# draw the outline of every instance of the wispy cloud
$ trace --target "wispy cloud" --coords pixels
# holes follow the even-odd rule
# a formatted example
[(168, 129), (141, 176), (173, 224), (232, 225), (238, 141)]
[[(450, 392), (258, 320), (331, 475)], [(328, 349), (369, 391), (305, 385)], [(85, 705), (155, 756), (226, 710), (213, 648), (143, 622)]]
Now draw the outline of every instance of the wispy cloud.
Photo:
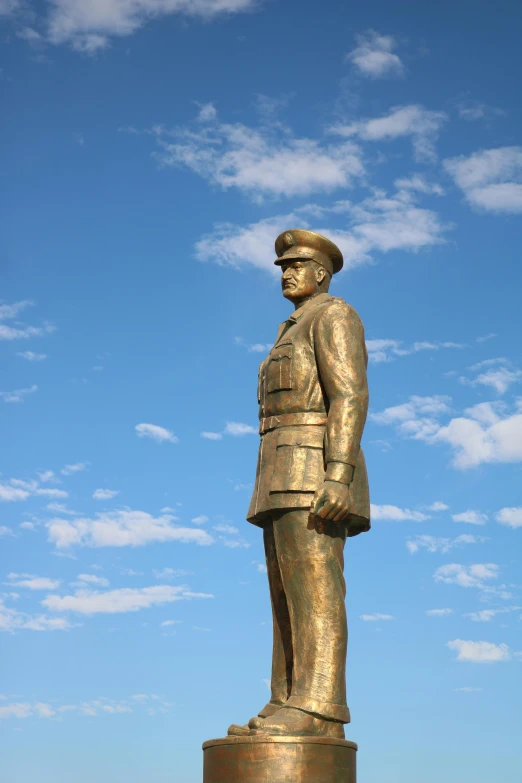
[(25, 397), (36, 392), (38, 389), (37, 385), (33, 384), (31, 387), (23, 388), (11, 391), (3, 392), (5, 391), (0, 391), (0, 399), (7, 403), (19, 403), (23, 402)]
[(201, 545), (210, 545), (214, 542), (212, 537), (201, 528), (187, 528), (173, 524), (174, 517), (168, 514), (156, 517), (142, 511), (126, 509), (110, 512), (97, 513), (93, 518), (80, 517), (72, 520), (55, 517), (46, 523), (51, 541), (60, 549), (66, 549), (75, 546), (102, 547), (142, 546), (154, 542), (176, 541), (182, 543), (195, 543)]
[(187, 168), (216, 186), (226, 190), (232, 188), (237, 189), (257, 200), (267, 197), (284, 197), (301, 196), (315, 192), (330, 192), (336, 189), (349, 187), (365, 173), (359, 147), (351, 141), (328, 143), (317, 139), (296, 137), (288, 127), (282, 127), (280, 123), (260, 123), (257, 128), (238, 123), (220, 122), (216, 111), (207, 113), (203, 124), (199, 115), (194, 126), (170, 129), (158, 125), (148, 131), (156, 138), (159, 148), (155, 156), (162, 166)]
[(507, 406), (497, 402), (486, 402), (475, 405), (465, 410), (463, 416), (453, 418), (444, 426), (440, 421), (440, 416), (451, 414), (451, 397), (436, 395), (431, 397), (412, 396), (407, 403), (387, 408), (380, 412), (370, 414), (370, 418), (377, 423), (395, 426), (398, 432), (405, 437), (423, 441), (431, 445), (448, 443), (454, 451), (453, 466), (459, 469), (467, 469), (484, 463), (503, 462), (517, 462), (522, 460), (522, 398), (516, 401), (516, 410), (512, 413), (507, 413)]
[(88, 463), (84, 462), (78, 462), (80, 463), (69, 464), (65, 465), (61, 472), (63, 475), (68, 476), (80, 472), (84, 471), (88, 468)]
[(209, 440), (222, 440), (223, 435), (229, 435), (235, 437), (241, 437), (245, 435), (258, 433), (258, 429), (248, 424), (240, 422), (226, 422), (223, 432), (203, 431), (200, 434), (202, 438)]
[(503, 525), (516, 529), (522, 527), (522, 506), (517, 507), (505, 507), (499, 510), (495, 515), (496, 521)]
[(404, 137), (410, 137), (412, 141), (415, 159), (419, 161), (426, 161), (431, 162), (436, 159), (435, 144), (442, 126), (448, 119), (446, 112), (430, 110), (419, 104), (392, 107), (388, 113), (380, 118), (364, 119), (346, 124), (337, 124), (330, 129), (331, 133), (344, 137), (357, 137), (365, 141), (389, 141)]
[(447, 616), (451, 614), (453, 614), (453, 609), (449, 608), (442, 608), (438, 609), (435, 609), (427, 610), (426, 613), (427, 616)]
[(462, 662), (483, 663), (491, 663), (507, 661), (511, 659), (511, 651), (507, 644), (496, 644), (484, 641), (476, 641), (456, 639), (448, 642), (446, 646), (451, 650), (457, 653), (457, 660)]
[(373, 520), (394, 521), (424, 521), (430, 518), (429, 515), (422, 512), (399, 507), (394, 505), (381, 505), (371, 504), (371, 516)]
[(52, 612), (70, 612), (87, 615), (125, 613), (176, 601), (203, 598), (213, 598), (212, 594), (197, 593), (184, 586), (157, 585), (149, 587), (137, 588), (122, 588), (108, 591), (84, 590), (78, 590), (74, 594), (65, 596), (49, 595), (40, 603)]
[(119, 494), (119, 490), (115, 490), (98, 488), (93, 493), (92, 497), (96, 500), (107, 500), (111, 499), (115, 497)]
[(141, 423), (135, 426), (135, 430), (138, 436), (142, 438), (148, 438), (160, 443), (166, 442), (175, 443), (179, 442), (179, 438), (171, 431), (161, 426), (148, 423)]
[(522, 147), (512, 146), (478, 151), (468, 156), (461, 156), (445, 160), (444, 167), (464, 194), (465, 198), (472, 207), (496, 213), (522, 213)]
[(439, 537), (428, 535), (419, 535), (407, 539), (406, 546), (410, 553), (414, 554), (423, 549), (431, 553), (448, 553), (451, 549), (465, 545), (483, 543), (488, 540), (486, 537), (467, 534), (463, 534), (454, 538)]
[(360, 619), (366, 622), (388, 621), (396, 619), (391, 615), (387, 614), (377, 613), (372, 614), (364, 614), (360, 615)]
[[(42, 28), (42, 34), (30, 27), (30, 34), (24, 34), (31, 43), (34, 39), (56, 45), (68, 45), (75, 51), (92, 54), (109, 46), (112, 38), (118, 38), (130, 36), (153, 19), (174, 15), (209, 21), (220, 16), (226, 16), (255, 9), (258, 5), (257, 0), (125, 0), (105, 0), (101, 3), (86, 2), (82, 0), (51, 0), (48, 15), (44, 18), (38, 18), (36, 24)], [(19, 0), (1, 0), (0, 13), (12, 13), (20, 4)]]
[(454, 584), (464, 588), (474, 588), (483, 589), (487, 587), (486, 583), (498, 579), (500, 569), (498, 565), (493, 563), (481, 564), (464, 565), (453, 563), (438, 567), (434, 574), (435, 581), (450, 584)]
[(369, 360), (373, 363), (378, 363), (389, 362), (399, 357), (407, 356), (425, 351), (438, 351), (441, 349), (461, 349), (466, 347), (466, 344), (449, 341), (416, 341), (410, 346), (404, 346), (403, 341), (392, 339), (371, 339), (366, 341)]
[(50, 323), (46, 323), (42, 326), (38, 327), (22, 324), (17, 322), (15, 327), (1, 322), (17, 318), (19, 314), (29, 307), (34, 305), (34, 302), (27, 300), (23, 300), (12, 304), (0, 304), (0, 340), (9, 341), (19, 339), (28, 339), (32, 337), (43, 336), (51, 333), (55, 331), (55, 327)]
[(43, 577), (38, 577), (31, 574), (24, 574), (10, 573), (7, 577), (9, 586), (12, 586), (26, 588), (32, 590), (54, 590), (58, 588), (60, 584), (60, 580)]
[(41, 361), (47, 358), (47, 355), (42, 353), (36, 353), (32, 351), (26, 351), (22, 352), (17, 352), (16, 355), (29, 361), (33, 362), (37, 361)]
[(344, 268), (348, 269), (371, 262), (376, 254), (384, 254), (399, 250), (416, 253), (424, 249), (444, 242), (447, 227), (443, 225), (436, 212), (418, 206), (414, 192), (402, 188), (391, 195), (381, 190), (375, 190), (371, 196), (356, 203), (348, 201), (338, 201), (327, 207), (311, 204), (287, 214), (281, 214), (244, 226), (229, 224), (218, 224), (214, 230), (196, 243), (196, 256), (201, 260), (238, 268), (252, 266), (278, 276), (281, 272), (274, 264), (273, 238), (291, 225), (299, 225), (305, 228), (310, 227), (310, 215), (315, 218), (314, 230), (326, 235), (340, 247), (344, 257)]
[(357, 46), (346, 55), (346, 60), (352, 63), (360, 74), (369, 78), (375, 79), (392, 76), (403, 76), (405, 68), (400, 58), (394, 51), (398, 45), (397, 39), (390, 35), (383, 35), (371, 29), (356, 36)]
[(51, 617), (44, 614), (31, 614), (19, 611), (16, 609), (6, 606), (4, 600), (0, 597), (0, 632), (13, 632), (21, 630), (46, 631), (66, 630), (74, 626), (64, 618)]
[(485, 525), (488, 520), (488, 516), (485, 514), (476, 510), (466, 510), (468, 511), (461, 512), (457, 514), (453, 514), (452, 518), (454, 522), (461, 522), (469, 524), (478, 525)]

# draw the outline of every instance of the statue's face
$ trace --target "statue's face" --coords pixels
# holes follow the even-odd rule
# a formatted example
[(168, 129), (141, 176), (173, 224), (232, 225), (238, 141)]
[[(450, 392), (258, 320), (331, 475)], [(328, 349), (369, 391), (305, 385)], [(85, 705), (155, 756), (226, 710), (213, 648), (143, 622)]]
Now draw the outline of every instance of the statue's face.
[(311, 260), (295, 260), (281, 265), (282, 275), (281, 281), (283, 296), (292, 301), (301, 299), (312, 296), (318, 292), (319, 286), (325, 275), (324, 270), (318, 264)]

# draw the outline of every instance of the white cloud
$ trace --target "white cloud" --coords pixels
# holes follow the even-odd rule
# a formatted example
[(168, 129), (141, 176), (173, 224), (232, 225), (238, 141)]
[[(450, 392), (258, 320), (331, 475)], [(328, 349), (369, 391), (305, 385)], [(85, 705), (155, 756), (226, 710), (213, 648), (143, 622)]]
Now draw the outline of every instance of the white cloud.
[(24, 587), (31, 590), (54, 590), (58, 588), (60, 584), (60, 580), (52, 579), (44, 577), (38, 577), (28, 574), (22, 574), (10, 573), (8, 576), (10, 586), (20, 587)]
[(12, 529), (6, 526), (2, 525), (0, 525), (0, 536), (14, 535)]
[(214, 530), (222, 533), (234, 535), (239, 533), (238, 528), (228, 524), (219, 524), (214, 526)]
[(455, 452), (453, 463), (455, 467), (463, 469), (474, 467), (482, 463), (505, 462), (517, 462), (522, 460), (522, 399), (517, 406), (518, 410), (513, 414), (502, 417), (503, 409), (493, 403), (482, 403), (465, 410), (466, 416), (451, 419), (448, 425), (437, 429), (433, 442), (445, 442), (451, 445)]
[(26, 351), (24, 352), (17, 352), (16, 355), (29, 361), (41, 361), (47, 358), (46, 354), (31, 352), (33, 351)]
[(195, 593), (185, 586), (158, 585), (144, 588), (123, 588), (107, 591), (79, 590), (73, 595), (60, 596), (56, 595), (49, 595), (40, 603), (52, 612), (73, 612), (88, 615), (99, 613), (111, 614), (128, 612), (176, 601), (197, 598), (213, 598), (211, 594)]
[(508, 368), (504, 366), (497, 369), (490, 369), (485, 372), (478, 375), (475, 379), (471, 381), (471, 385), (481, 385), (493, 388), (498, 394), (503, 395), (509, 388), (513, 384), (519, 382), (522, 378), (522, 371)]
[(209, 520), (208, 516), (202, 514), (191, 519), (191, 522), (197, 525), (206, 524)]
[(460, 117), (461, 118), (468, 121), (473, 121), (494, 116), (501, 116), (505, 114), (505, 112), (498, 108), (490, 106), (477, 100), (468, 98), (460, 101), (457, 104), (457, 110)]
[(14, 632), (18, 630), (50, 631), (59, 630), (65, 630), (73, 627), (66, 619), (52, 617), (42, 614), (36, 614), (32, 615), (10, 608), (6, 607), (4, 601), (0, 597), (0, 631), (9, 632)]
[(371, 29), (365, 33), (356, 35), (357, 47), (346, 56), (347, 60), (351, 62), (362, 75), (375, 79), (395, 75), (402, 76), (404, 72), (404, 66), (399, 56), (392, 51), (398, 46), (396, 39), (390, 35), (382, 35)]
[(457, 660), (462, 662), (489, 663), (507, 661), (511, 659), (511, 653), (509, 647), (505, 644), (496, 644), (484, 641), (469, 641), (457, 639), (447, 643), (447, 647), (457, 653)]
[(461, 522), (469, 524), (480, 525), (485, 525), (489, 517), (485, 514), (475, 510), (467, 510), (467, 511), (452, 515), (453, 522)]
[(0, 399), (7, 403), (19, 403), (24, 401), (24, 397), (30, 394), (35, 393), (38, 389), (37, 385), (33, 384), (31, 387), (23, 388), (7, 392), (0, 391)]
[(516, 529), (522, 527), (522, 506), (520, 507), (507, 507), (500, 509), (495, 515), (495, 519), (501, 524)]
[(60, 550), (75, 546), (103, 547), (108, 546), (141, 546), (149, 543), (173, 541), (203, 545), (213, 544), (213, 538), (205, 531), (199, 528), (178, 527), (172, 524), (174, 517), (166, 514), (156, 518), (144, 511), (126, 509), (110, 512), (97, 513), (94, 518), (78, 518), (71, 521), (63, 518), (53, 518), (47, 524), (50, 539)]
[(106, 500), (111, 499), (118, 495), (119, 491), (118, 490), (102, 489), (100, 488), (95, 490), (92, 496), (94, 500)]
[(489, 622), (493, 620), (496, 615), (506, 613), (518, 609), (518, 607), (505, 607), (507, 608), (495, 609), (488, 609), (482, 610), (475, 612), (467, 613), (463, 616), (468, 617), (473, 621), (476, 622)]
[(161, 580), (169, 580), (174, 578), (178, 578), (182, 576), (186, 576), (192, 573), (183, 569), (175, 569), (166, 567), (161, 570), (154, 569), (153, 573), (156, 579)]
[(449, 510), (449, 506), (443, 502), (439, 501), (435, 501), (434, 503), (427, 507), (427, 510), (430, 511), (436, 512)]
[(445, 554), (455, 547), (470, 544), (484, 543), (487, 539), (486, 537), (467, 534), (463, 534), (454, 538), (435, 537), (430, 535), (420, 535), (410, 538), (406, 542), (406, 547), (412, 555), (422, 549), (432, 553), (440, 552)]
[(453, 609), (449, 608), (442, 608), (440, 609), (436, 609), (428, 610), (426, 611), (426, 615), (431, 616), (446, 616), (452, 614), (453, 614)]
[(394, 183), (396, 188), (400, 190), (412, 190), (423, 194), (441, 196), (445, 195), (445, 191), (440, 184), (428, 182), (422, 174), (415, 173), (408, 177), (396, 179)]
[(222, 433), (216, 432), (206, 431), (202, 431), (200, 434), (204, 439), (213, 440), (217, 441), (222, 439)]
[(408, 136), (412, 138), (415, 159), (419, 161), (426, 161), (430, 162), (436, 159), (435, 144), (442, 126), (448, 118), (446, 112), (429, 110), (418, 104), (392, 107), (389, 113), (379, 118), (359, 120), (347, 125), (338, 124), (330, 129), (332, 133), (345, 137), (357, 136), (366, 141), (387, 141)]
[(205, 236), (196, 243), (196, 256), (201, 260), (235, 268), (250, 266), (269, 272), (273, 276), (280, 276), (280, 270), (274, 263), (273, 241), (275, 237), (291, 225), (310, 226), (307, 217), (311, 215), (326, 222), (326, 226), (316, 225), (313, 229), (327, 236), (339, 246), (344, 256), (344, 268), (348, 269), (371, 262), (375, 253), (386, 253), (399, 250), (416, 253), (428, 247), (444, 242), (444, 234), (447, 228), (441, 222), (436, 212), (418, 206), (411, 191), (403, 190), (389, 196), (383, 190), (375, 190), (371, 196), (357, 203), (346, 201), (335, 202), (328, 208), (310, 204), (289, 214), (281, 214), (244, 226), (227, 223), (217, 225), (212, 233)]
[(477, 337), (476, 340), (477, 343), (482, 343), (490, 340), (497, 337), (497, 333), (489, 333), (489, 334)]
[(79, 574), (77, 578), (79, 582), (89, 585), (93, 585), (101, 587), (105, 587), (109, 585), (109, 580), (105, 578), (90, 574)]
[(135, 430), (138, 436), (142, 438), (149, 438), (154, 440), (159, 443), (167, 442), (174, 443), (179, 442), (179, 438), (171, 431), (161, 426), (147, 423), (141, 423), (135, 426)]
[(477, 588), (482, 589), (486, 587), (485, 582), (493, 580), (498, 578), (500, 570), (498, 564), (475, 564), (467, 566), (453, 563), (441, 566), (435, 571), (434, 576), (435, 581), (450, 584), (454, 584), (464, 588)]
[(438, 342), (419, 341), (415, 342), (409, 347), (405, 347), (402, 341), (391, 339), (371, 339), (366, 341), (366, 345), (368, 352), (369, 361), (373, 363), (380, 363), (392, 361), (398, 357), (407, 356), (423, 351), (437, 351), (441, 349), (454, 348), (461, 349), (467, 347), (463, 344), (454, 342)]
[(512, 146), (478, 151), (469, 156), (462, 156), (444, 160), (444, 167), (464, 194), (465, 198), (471, 206), (487, 211), (499, 213), (522, 213), (522, 147)]
[(271, 344), (258, 343), (250, 344), (246, 343), (241, 337), (235, 337), (234, 342), (238, 345), (245, 347), (249, 352), (258, 353), (264, 353), (270, 350), (272, 346)]
[(236, 436), (242, 436), (246, 434), (258, 434), (258, 429), (250, 425), (239, 422), (226, 422), (224, 433), (229, 435)]
[[(45, 323), (43, 327), (38, 327), (28, 326), (18, 323), (13, 327), (0, 322), (0, 340), (4, 340), (8, 341), (18, 339), (27, 339), (37, 336), (41, 336), (52, 333), (56, 329), (52, 324)], [(11, 320), (9, 319), (17, 318), (18, 314), (30, 306), (34, 305), (34, 302), (27, 300), (23, 300), (12, 304), (0, 304), (0, 321)]]
[(478, 688), (466, 686), (458, 688), (456, 688), (455, 691), (460, 692), (481, 692), (483, 688)]
[[(103, 696), (90, 701), (85, 701), (78, 704), (51, 705), (43, 702), (30, 703), (26, 702), (12, 702), (0, 706), (0, 718), (9, 718), (22, 719), (32, 717), (49, 718), (71, 713), (79, 716), (96, 717), (107, 715), (114, 715), (132, 712), (132, 709), (127, 700), (116, 701)], [(131, 697), (135, 706), (148, 704), (152, 703), (156, 705), (159, 711), (165, 713), (171, 705), (161, 697), (154, 694), (138, 694)], [(148, 708), (147, 713), (153, 715), (155, 711)]]
[(49, 470), (38, 472), (38, 476), (41, 482), (44, 483), (57, 480), (53, 471)]
[(18, 8), (19, 8), (21, 4), (21, 0), (0, 0), (0, 16), (7, 16), (14, 12)]
[(395, 620), (395, 617), (391, 615), (378, 613), (373, 614), (366, 614), (360, 615), (360, 619), (366, 622), (385, 621)]
[(381, 412), (369, 414), (372, 420), (381, 424), (395, 425), (399, 433), (403, 436), (423, 441), (431, 445), (442, 443), (448, 444), (454, 449), (453, 466), (459, 469), (465, 469), (489, 462), (516, 462), (522, 460), (522, 397), (517, 400), (515, 413), (506, 415), (507, 408), (502, 403), (494, 402), (480, 403), (464, 411), (465, 416), (453, 418), (444, 426), (436, 419), (440, 416), (452, 412), (448, 404), (452, 398), (439, 396), (427, 397), (418, 397), (412, 396), (408, 403), (388, 408)]
[(15, 501), (22, 501), (28, 498), (30, 493), (27, 490), (7, 485), (8, 484), (0, 484), (0, 501), (8, 502)]
[(125, 37), (134, 33), (152, 19), (175, 14), (207, 20), (253, 9), (257, 6), (256, 0), (104, 0), (100, 3), (77, 0), (50, 0), (51, 7), (47, 24), (47, 39), (54, 44), (67, 44), (77, 51), (91, 53), (110, 45), (110, 37)]
[(87, 469), (88, 464), (84, 462), (78, 463), (65, 465), (61, 472), (63, 475), (68, 476), (78, 472), (81, 472)]
[(371, 504), (370, 509), (371, 517), (375, 520), (398, 521), (424, 521), (430, 518), (429, 515), (424, 514), (423, 512), (400, 508), (394, 505), (379, 505)]
[(338, 188), (348, 188), (365, 173), (358, 145), (350, 141), (327, 145), (316, 139), (294, 137), (290, 129), (273, 122), (268, 125), (256, 128), (237, 123), (233, 124), (218, 122), (216, 113), (212, 119), (194, 129), (188, 127), (169, 130), (157, 125), (151, 132), (156, 136), (160, 149), (155, 156), (163, 166), (188, 168), (221, 189), (237, 188), (259, 201), (263, 196), (281, 197), (301, 196), (315, 192), (330, 192)]

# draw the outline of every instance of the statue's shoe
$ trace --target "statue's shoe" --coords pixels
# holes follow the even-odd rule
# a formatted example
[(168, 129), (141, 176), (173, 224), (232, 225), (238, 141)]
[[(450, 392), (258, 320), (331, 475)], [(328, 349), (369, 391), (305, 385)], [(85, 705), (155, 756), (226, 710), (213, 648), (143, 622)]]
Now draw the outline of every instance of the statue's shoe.
[(266, 718), (272, 715), (282, 707), (282, 705), (269, 702), (259, 711), (258, 715), (250, 719), (249, 723), (244, 725), (236, 724), (231, 725), (228, 730), (228, 735), (233, 736), (244, 736), (249, 734), (251, 729), (256, 729), (262, 726)]
[(339, 739), (345, 739), (343, 724), (337, 721), (327, 720), (293, 707), (283, 707), (274, 714), (264, 720), (261, 726), (250, 731), (251, 736), (271, 735), (276, 736), (304, 736), (327, 737)]

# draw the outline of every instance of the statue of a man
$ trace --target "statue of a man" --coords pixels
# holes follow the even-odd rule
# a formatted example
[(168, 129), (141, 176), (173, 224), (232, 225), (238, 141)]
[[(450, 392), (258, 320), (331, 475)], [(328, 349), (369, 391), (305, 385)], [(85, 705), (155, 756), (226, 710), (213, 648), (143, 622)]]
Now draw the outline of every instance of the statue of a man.
[(368, 408), (367, 359), (362, 322), (354, 309), (342, 299), (328, 295), (331, 276), (342, 268), (344, 258), (336, 245), (322, 235), (298, 228), (283, 233), (276, 240), (277, 265), (281, 267), (283, 296), (292, 302), (296, 310), (279, 328), (275, 344), (259, 369), (258, 394), (261, 439), (255, 486), (247, 519), (263, 529), (266, 559), (273, 615), (273, 651), (270, 702), (245, 726), (234, 724), (228, 729), (231, 735), (321, 736), (342, 739), (350, 716), (346, 701), (345, 671), (347, 647), (347, 629), (343, 551), (346, 538), (370, 529), (368, 480), (363, 452), (360, 445)]

